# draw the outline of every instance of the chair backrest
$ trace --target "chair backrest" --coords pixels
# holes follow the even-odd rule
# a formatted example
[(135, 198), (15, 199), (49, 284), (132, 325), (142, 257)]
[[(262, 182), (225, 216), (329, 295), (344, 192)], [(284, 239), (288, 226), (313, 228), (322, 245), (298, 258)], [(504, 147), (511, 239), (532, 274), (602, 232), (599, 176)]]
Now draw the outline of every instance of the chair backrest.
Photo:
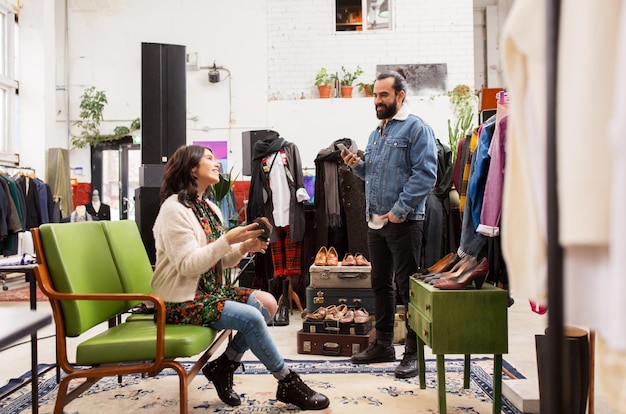
[(152, 266), (144, 245), (136, 222), (131, 220), (122, 220), (120, 221), (100, 221), (105, 233), (124, 291), (128, 293), (152, 293), (151, 285), (150, 283), (153, 272)]
[[(103, 228), (97, 221), (74, 223), (48, 223), (39, 227), (45, 257), (55, 290), (62, 293), (125, 293)], [(61, 305), (67, 336), (76, 336), (126, 310), (131, 306), (127, 301), (62, 300)]]

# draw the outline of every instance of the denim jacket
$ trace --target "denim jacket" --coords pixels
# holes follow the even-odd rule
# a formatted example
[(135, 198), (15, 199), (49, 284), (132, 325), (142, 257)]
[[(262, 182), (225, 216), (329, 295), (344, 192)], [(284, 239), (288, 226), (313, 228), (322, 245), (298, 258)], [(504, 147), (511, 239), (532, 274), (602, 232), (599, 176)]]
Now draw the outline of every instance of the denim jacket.
[(437, 152), (435, 136), (432, 128), (419, 117), (411, 113), (405, 103), (395, 116), (382, 128), (382, 124), (370, 134), (364, 153), (364, 159), (353, 169), (353, 173), (365, 181), (366, 203), (366, 220), (369, 220), (371, 214), (384, 214), (391, 211), (393, 215), (403, 220), (423, 220), (425, 216), (425, 206), (427, 196), (435, 186), (437, 174)]

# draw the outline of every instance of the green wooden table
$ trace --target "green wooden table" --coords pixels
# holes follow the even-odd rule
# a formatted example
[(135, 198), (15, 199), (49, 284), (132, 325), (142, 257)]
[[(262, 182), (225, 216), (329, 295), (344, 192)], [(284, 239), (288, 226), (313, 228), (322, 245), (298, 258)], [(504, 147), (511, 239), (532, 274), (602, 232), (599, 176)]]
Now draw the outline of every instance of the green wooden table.
[(508, 327), (507, 322), (508, 292), (488, 284), (483, 284), (481, 289), (469, 288), (462, 290), (442, 290), (411, 277), (410, 284), (408, 316), (410, 326), (418, 335), (419, 380), (421, 389), (426, 389), (425, 374), (424, 345), (428, 345), (436, 356), (439, 406), (439, 412), (446, 413), (445, 354), (463, 354), (465, 362), (464, 367), (464, 388), (469, 388), (469, 378), (471, 354), (494, 354), (493, 414), (501, 412), (502, 377), (502, 354), (508, 353)]

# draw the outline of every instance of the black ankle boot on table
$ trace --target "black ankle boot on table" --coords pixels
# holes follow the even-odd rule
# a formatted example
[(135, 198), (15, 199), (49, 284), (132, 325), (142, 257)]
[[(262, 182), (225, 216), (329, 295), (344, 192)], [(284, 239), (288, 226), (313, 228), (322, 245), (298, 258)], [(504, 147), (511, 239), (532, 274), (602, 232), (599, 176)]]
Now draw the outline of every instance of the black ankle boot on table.
[(212, 382), (216, 390), (221, 401), (231, 406), (238, 406), (242, 403), (239, 396), (233, 389), (233, 375), (240, 363), (229, 360), (225, 355), (221, 355), (220, 357), (206, 364), (201, 370), (208, 380)]
[(279, 380), (276, 397), (279, 401), (296, 405), (303, 410), (321, 410), (327, 408), (329, 405), (329, 399), (324, 395), (314, 391), (305, 384), (298, 375), (297, 373), (290, 371), (289, 375), (282, 380)]

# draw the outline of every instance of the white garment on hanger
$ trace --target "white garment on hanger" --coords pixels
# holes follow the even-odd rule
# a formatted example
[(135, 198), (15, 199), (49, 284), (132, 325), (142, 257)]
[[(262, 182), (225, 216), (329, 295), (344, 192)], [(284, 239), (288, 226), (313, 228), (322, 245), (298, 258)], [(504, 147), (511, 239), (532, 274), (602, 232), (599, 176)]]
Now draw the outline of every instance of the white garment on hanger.
[(267, 165), (273, 165), (269, 173), (269, 181), (272, 194), (273, 214), (274, 223), (276, 227), (287, 227), (289, 223), (290, 203), (291, 199), (290, 190), (285, 172), (286, 165), (285, 167), (283, 164), (282, 158), (279, 152), (277, 152), (267, 157)]

